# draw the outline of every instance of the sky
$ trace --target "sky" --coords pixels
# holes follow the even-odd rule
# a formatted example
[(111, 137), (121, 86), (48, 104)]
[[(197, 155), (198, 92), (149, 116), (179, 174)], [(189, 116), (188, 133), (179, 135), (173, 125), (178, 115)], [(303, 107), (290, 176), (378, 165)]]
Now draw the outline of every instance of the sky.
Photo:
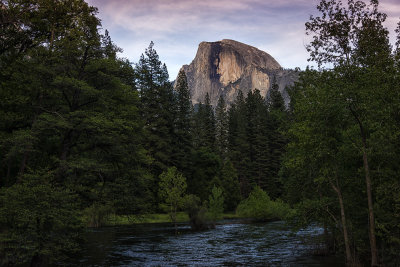
[[(134, 63), (138, 62), (140, 56), (152, 41), (161, 61), (166, 64), (170, 75), (170, 80), (174, 80), (182, 65), (189, 64), (194, 59), (199, 43), (203, 41), (213, 42), (225, 39), (231, 39), (251, 45), (270, 54), (285, 68), (292, 68), (299, 67), (303, 69), (312, 63), (307, 61), (309, 55), (304, 46), (311, 40), (305, 34), (305, 24), (309, 19), (311, 15), (319, 15), (316, 7), (320, 0), (86, 0), (90, 5), (98, 7), (99, 12), (98, 16), (101, 20), (103, 30), (107, 29), (113, 41), (124, 50), (120, 56), (125, 58)], [(395, 40), (394, 30), (400, 17), (400, 0), (380, 0), (380, 10), (388, 15), (385, 25), (389, 30), (392, 44)]]

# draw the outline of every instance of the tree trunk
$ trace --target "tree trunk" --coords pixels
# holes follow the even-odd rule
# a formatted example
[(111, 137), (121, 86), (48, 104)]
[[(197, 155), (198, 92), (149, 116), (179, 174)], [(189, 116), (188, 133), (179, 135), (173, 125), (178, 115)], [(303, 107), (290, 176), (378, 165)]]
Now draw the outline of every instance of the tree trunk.
[(23, 177), (25, 171), (29, 156), (29, 147), (26, 147), (25, 151), (24, 152), (23, 159), (22, 159), (16, 182), (18, 183), (21, 182), (21, 178)]
[[(29, 159), (30, 152), (32, 149), (34, 144), (30, 143), (27, 145), (26, 146), (24, 151), (24, 155), (21, 163), (19, 172), (18, 173), (16, 182), (18, 183), (21, 182), (21, 178), (22, 178), (25, 172), (26, 167)], [(35, 108), (35, 110), (32, 122), (30, 129), (32, 131), (34, 128), (38, 116), (40, 112), (39, 108)], [(41, 106), (43, 98), (43, 95), (41, 91), (39, 92), (38, 101), (38, 106)]]
[(40, 267), (44, 266), (43, 256), (42, 258), (40, 255), (36, 254), (32, 257), (30, 264), (30, 267)]
[(338, 184), (337, 177), (336, 180), (336, 187), (331, 181), (331, 185), (333, 189), (337, 194), (337, 195), (339, 201), (341, 218), (342, 228), (345, 246), (346, 257), (346, 261), (347, 265), (351, 265), (353, 261), (353, 256), (352, 258), (350, 247), (348, 235), (346, 220), (344, 209), (344, 206), (342, 194), (340, 188)]
[(351, 112), (355, 118), (358, 124), (360, 129), (360, 133), (362, 141), (363, 163), (364, 167), (366, 184), (367, 190), (368, 205), (369, 223), (369, 237), (370, 241), (371, 259), (371, 266), (378, 266), (378, 261), (375, 231), (375, 226), (373, 206), (372, 195), (370, 172), (368, 161), (367, 150), (366, 134), (362, 123), (357, 114), (351, 106), (349, 106)]
[(173, 217), (174, 215), (174, 220), (175, 234), (176, 236), (178, 234), (177, 225), (176, 218), (177, 214), (176, 216), (177, 212), (177, 208), (175, 204), (174, 209), (174, 213)]
[[(10, 158), (7, 162), (7, 172), (5, 182), (4, 180), (4, 185), (8, 183), (9, 183), (10, 179), (11, 171), (11, 161)], [(0, 185), (1, 187), (1, 183), (0, 181)]]
[(371, 248), (371, 266), (378, 266), (377, 248), (376, 244), (375, 227), (374, 215), (372, 197), (371, 180), (367, 154), (365, 144), (363, 139), (363, 160), (365, 172), (366, 185), (367, 189), (368, 202), (369, 224), (370, 250)]
[(69, 130), (64, 136), (63, 140), (62, 145), (60, 156), (60, 163), (59, 167), (58, 174), (59, 179), (61, 179), (65, 173), (67, 169), (66, 163), (67, 165), (67, 159), (70, 148), (72, 132), (72, 130)]

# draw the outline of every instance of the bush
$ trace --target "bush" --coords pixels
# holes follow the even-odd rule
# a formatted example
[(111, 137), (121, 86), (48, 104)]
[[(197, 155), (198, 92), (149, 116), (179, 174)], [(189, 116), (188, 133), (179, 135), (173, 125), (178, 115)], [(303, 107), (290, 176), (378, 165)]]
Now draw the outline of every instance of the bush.
[(224, 205), (224, 201), (223, 192), (221, 188), (214, 186), (211, 194), (209, 197), (209, 212), (208, 212), (210, 220), (211, 220), (214, 226), (215, 226), (215, 222), (223, 217)]
[(287, 204), (279, 200), (275, 201), (271, 200), (267, 193), (257, 186), (253, 190), (250, 194), (248, 198), (242, 201), (238, 206), (237, 210), (237, 214), (241, 217), (250, 218), (255, 219), (261, 221), (273, 220), (277, 219), (284, 220), (293, 212)]
[(200, 198), (195, 195), (191, 194), (185, 196), (185, 208), (188, 214), (190, 221), (191, 228), (194, 230), (201, 230), (208, 229), (210, 228), (207, 216), (207, 212), (206, 203), (201, 204), (201, 202)]
[(98, 227), (102, 226), (106, 224), (110, 216), (113, 212), (113, 210), (111, 206), (103, 204), (98, 203), (94, 203), (89, 207), (84, 210), (84, 219), (88, 227)]

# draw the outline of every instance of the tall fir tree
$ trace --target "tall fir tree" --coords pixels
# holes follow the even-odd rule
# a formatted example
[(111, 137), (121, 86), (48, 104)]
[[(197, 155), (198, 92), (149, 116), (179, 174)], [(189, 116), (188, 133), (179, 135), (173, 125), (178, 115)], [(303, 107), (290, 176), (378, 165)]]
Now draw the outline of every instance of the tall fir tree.
[(229, 132), (228, 136), (229, 146), (229, 159), (233, 164), (237, 171), (238, 178), (240, 183), (240, 190), (242, 198), (246, 198), (252, 189), (251, 185), (248, 179), (249, 175), (250, 157), (250, 147), (247, 141), (247, 134), (246, 130), (247, 126), (246, 113), (246, 104), (244, 96), (240, 90), (237, 97), (235, 101), (231, 106), (228, 112), (229, 126), (228, 124)]
[(246, 129), (247, 141), (250, 147), (249, 152), (250, 163), (249, 168), (249, 174), (248, 178), (253, 188), (256, 184), (269, 193), (274, 191), (275, 188), (271, 185), (269, 170), (269, 163), (268, 134), (269, 129), (268, 120), (268, 112), (265, 100), (260, 94), (260, 91), (256, 89), (254, 92), (250, 91), (247, 96), (246, 101), (246, 115), (247, 127)]
[(215, 135), (216, 143), (216, 150), (222, 160), (224, 161), (227, 159), (228, 145), (228, 117), (225, 100), (224, 99), (222, 95), (221, 95), (218, 101), (215, 111), (215, 121), (216, 137)]
[(215, 149), (215, 116), (208, 92), (207, 93), (205, 97), (204, 109), (204, 113), (202, 115), (203, 126), (205, 131), (204, 134), (205, 134), (204, 138), (204, 145), (210, 149), (210, 151), (214, 151)]
[(181, 171), (186, 174), (190, 165), (190, 161), (192, 149), (192, 131), (191, 127), (192, 113), (192, 107), (190, 97), (190, 92), (188, 87), (186, 75), (183, 69), (181, 69), (178, 75), (175, 86), (176, 94), (176, 116), (174, 125), (175, 133), (174, 139), (175, 141), (174, 148), (173, 165), (177, 167)]
[(192, 131), (192, 145), (195, 150), (196, 150), (203, 146), (204, 145), (203, 140), (204, 142), (205, 131), (203, 125), (202, 119), (204, 112), (204, 106), (202, 102), (201, 102), (192, 107), (192, 113), (191, 125)]
[(288, 120), (288, 112), (287, 112), (284, 100), (279, 90), (279, 87), (276, 81), (276, 77), (274, 76), (273, 80), (267, 101), (268, 111), (268, 126), (269, 130), (268, 135), (269, 163), (269, 176), (271, 181), (271, 185), (275, 188), (272, 192), (268, 192), (272, 198), (280, 197), (282, 193), (283, 189), (282, 184), (279, 177), (279, 172), (281, 167), (282, 159), (287, 141), (283, 134)]
[(206, 148), (210, 151), (215, 151), (215, 117), (212, 105), (211, 106), (209, 94), (207, 92), (205, 99), (205, 103), (200, 102), (197, 106), (197, 110), (193, 115), (193, 142), (195, 148), (197, 149), (202, 147)]
[(238, 177), (237, 172), (232, 163), (227, 159), (223, 164), (221, 171), (220, 178), (221, 186), (223, 190), (225, 200), (224, 205), (224, 209), (227, 211), (234, 211), (239, 203), (241, 199), (240, 190), (240, 185)]
[(166, 65), (160, 62), (157, 52), (153, 47), (155, 43), (151, 42), (144, 55), (142, 54), (139, 61), (136, 65), (136, 84), (140, 93), (141, 105), (141, 113), (145, 124), (146, 138), (145, 145), (153, 159), (152, 172), (158, 177), (167, 167), (171, 165), (173, 136), (174, 116), (174, 99), (172, 86), (168, 79), (169, 77)]

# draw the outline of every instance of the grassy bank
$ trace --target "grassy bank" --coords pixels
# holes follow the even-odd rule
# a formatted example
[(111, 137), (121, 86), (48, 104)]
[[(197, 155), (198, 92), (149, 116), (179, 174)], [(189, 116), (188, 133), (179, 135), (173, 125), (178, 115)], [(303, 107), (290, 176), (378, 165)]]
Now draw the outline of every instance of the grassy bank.
[[(128, 225), (142, 223), (166, 223), (171, 222), (170, 218), (168, 214), (155, 214), (133, 215), (116, 215), (114, 214), (109, 216), (105, 221), (104, 225), (107, 226)], [(177, 222), (189, 222), (189, 218), (187, 214), (183, 212), (179, 212), (177, 215)], [(235, 219), (240, 217), (236, 214), (230, 213), (225, 213), (223, 216), (224, 219)]]

